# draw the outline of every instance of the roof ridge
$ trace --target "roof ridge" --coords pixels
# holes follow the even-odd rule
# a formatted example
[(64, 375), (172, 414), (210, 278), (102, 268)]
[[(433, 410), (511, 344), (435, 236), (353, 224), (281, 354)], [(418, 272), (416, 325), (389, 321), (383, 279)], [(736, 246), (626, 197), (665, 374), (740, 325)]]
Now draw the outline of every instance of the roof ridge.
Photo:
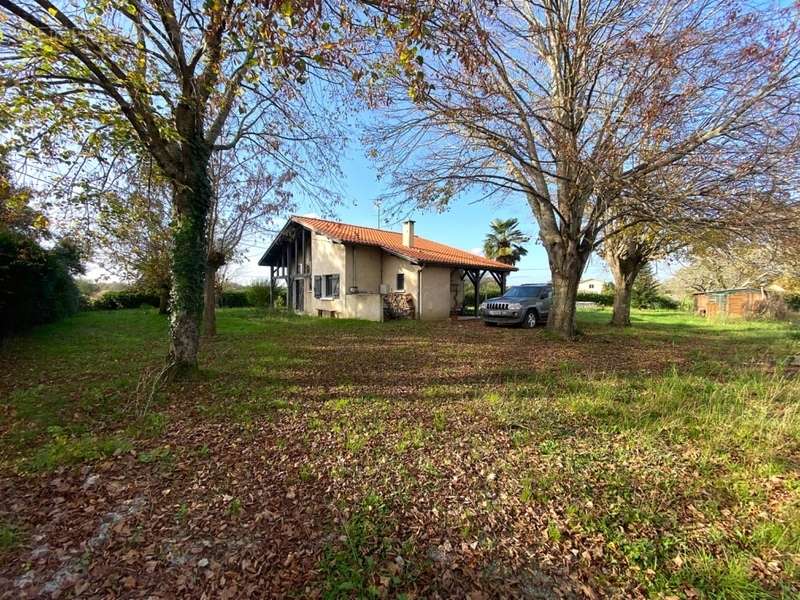
[[(417, 235), (414, 236), (415, 243), (411, 246), (402, 245), (402, 232), (359, 225), (315, 217), (298, 215), (290, 215), (289, 220), (313, 229), (318, 228), (327, 235), (332, 235), (326, 231), (337, 228), (351, 228), (350, 242), (377, 246), (411, 260), (419, 259), (426, 260), (418, 255), (427, 253), (432, 261), (440, 260), (444, 263), (456, 263), (460, 260), (467, 264), (473, 264), (480, 265), (484, 268), (497, 268), (510, 271), (517, 270), (516, 268), (496, 260), (444, 243)], [(333, 232), (334, 237), (343, 237)], [(345, 234), (342, 239), (349, 237)]]
[[(325, 219), (318, 217), (311, 217), (300, 215), (293, 215), (289, 218), (298, 218), (316, 220), (334, 224), (360, 228), (365, 229), (398, 235), (403, 233), (398, 231), (385, 229), (342, 222), (329, 219)], [(415, 237), (419, 237), (422, 239), (427, 239), (420, 236), (415, 234)]]

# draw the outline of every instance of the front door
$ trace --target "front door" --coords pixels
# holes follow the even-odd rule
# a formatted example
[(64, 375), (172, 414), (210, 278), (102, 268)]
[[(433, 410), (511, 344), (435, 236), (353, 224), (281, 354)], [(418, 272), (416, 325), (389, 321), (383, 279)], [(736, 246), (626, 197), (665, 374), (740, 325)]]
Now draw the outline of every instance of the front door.
[(294, 282), (294, 292), (293, 296), (294, 306), (294, 311), (299, 312), (303, 312), (304, 308), (304, 279), (296, 279)]

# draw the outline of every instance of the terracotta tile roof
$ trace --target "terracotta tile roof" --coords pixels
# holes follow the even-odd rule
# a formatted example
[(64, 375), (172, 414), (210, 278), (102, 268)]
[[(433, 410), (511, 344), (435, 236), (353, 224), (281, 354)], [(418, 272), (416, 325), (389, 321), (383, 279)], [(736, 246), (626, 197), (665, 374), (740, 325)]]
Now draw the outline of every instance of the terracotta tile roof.
[(408, 247), (402, 244), (402, 233), (341, 223), (333, 221), (309, 217), (293, 216), (290, 220), (321, 234), (343, 242), (381, 247), (384, 251), (419, 262), (438, 264), (459, 267), (482, 268), (506, 271), (512, 271), (517, 269), (506, 264), (414, 235), (413, 247)]

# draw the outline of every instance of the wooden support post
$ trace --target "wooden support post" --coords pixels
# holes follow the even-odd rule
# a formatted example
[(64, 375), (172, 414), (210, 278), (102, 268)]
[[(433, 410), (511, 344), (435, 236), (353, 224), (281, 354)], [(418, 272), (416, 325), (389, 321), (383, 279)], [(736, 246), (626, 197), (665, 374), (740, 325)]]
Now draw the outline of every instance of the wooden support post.
[(293, 295), (292, 290), (290, 250), (290, 246), (287, 242), (285, 249), (286, 259), (286, 289), (287, 287), (286, 297), (287, 311), (292, 314), (293, 310)]
[(505, 292), (506, 288), (506, 281), (507, 273), (503, 272), (491, 271), (491, 275), (500, 288), (501, 294), (502, 296)]
[(275, 266), (270, 266), (270, 286), (269, 301), (270, 309), (274, 310), (275, 306), (274, 304), (275, 270)]
[(476, 271), (473, 273), (474, 299), (474, 313), (477, 318), (478, 314), (478, 311), (480, 303), (479, 295), (480, 291), (480, 281), (481, 277), (480, 275), (480, 271)]
[[(306, 229), (304, 228), (300, 231), (302, 231), (302, 257), (303, 271), (303, 275), (306, 275), (307, 257), (307, 250)], [(304, 288), (305, 290), (305, 283)]]
[(299, 237), (295, 235), (293, 246), (294, 264), (293, 275), (298, 273), (298, 264), (299, 266), (298, 258), (300, 254), (298, 247)]

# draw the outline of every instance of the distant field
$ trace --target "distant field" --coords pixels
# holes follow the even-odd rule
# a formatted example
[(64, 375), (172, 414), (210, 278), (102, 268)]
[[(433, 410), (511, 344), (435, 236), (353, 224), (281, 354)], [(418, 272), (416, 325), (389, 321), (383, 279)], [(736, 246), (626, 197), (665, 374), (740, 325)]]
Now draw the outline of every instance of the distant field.
[(230, 309), (219, 312), (219, 337), (204, 345), (201, 374), (194, 381), (173, 385), (150, 398), (147, 382), (166, 353), (166, 320), (153, 310), (84, 313), (9, 342), (0, 355), (0, 597), (49, 592), (210, 597), (282, 596), (369, 597), (490, 596), (800, 598), (800, 381), (789, 360), (800, 353), (800, 332), (785, 323), (710, 322), (678, 312), (634, 312), (634, 327), (621, 332), (607, 326), (608, 312), (589, 310), (578, 313), (582, 338), (566, 344), (542, 330), (487, 328), (475, 321), (375, 323), (269, 315), (254, 309)]

